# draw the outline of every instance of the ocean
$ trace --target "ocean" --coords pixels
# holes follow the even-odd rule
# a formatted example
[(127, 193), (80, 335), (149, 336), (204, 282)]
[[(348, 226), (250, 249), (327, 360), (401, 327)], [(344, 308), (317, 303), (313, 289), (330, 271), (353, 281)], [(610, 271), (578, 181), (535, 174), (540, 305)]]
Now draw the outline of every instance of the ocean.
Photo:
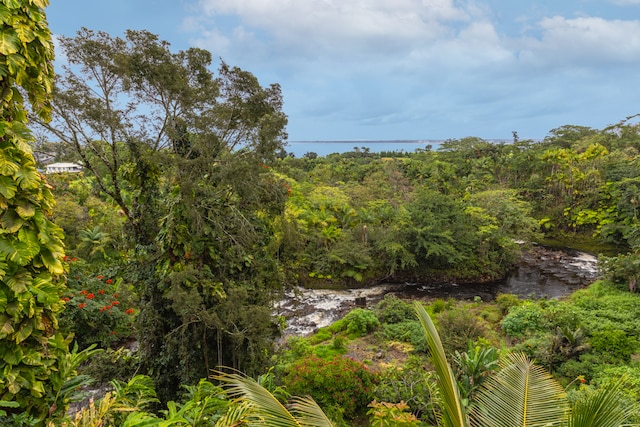
[(444, 140), (380, 140), (376, 141), (362, 140), (351, 140), (349, 141), (289, 141), (285, 147), (286, 153), (292, 153), (296, 157), (302, 157), (307, 153), (313, 152), (320, 156), (324, 156), (335, 153), (343, 153), (351, 151), (355, 151), (355, 146), (359, 149), (368, 148), (370, 152), (394, 151), (411, 153), (419, 149), (425, 149), (429, 146), (435, 151)]

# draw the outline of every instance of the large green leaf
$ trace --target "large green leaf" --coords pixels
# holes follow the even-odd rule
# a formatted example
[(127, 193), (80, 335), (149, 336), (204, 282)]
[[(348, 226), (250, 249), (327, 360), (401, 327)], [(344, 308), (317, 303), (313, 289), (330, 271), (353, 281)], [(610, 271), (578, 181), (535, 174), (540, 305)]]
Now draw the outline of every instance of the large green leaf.
[(442, 421), (445, 427), (464, 427), (468, 426), (468, 418), (462, 403), (458, 386), (447, 359), (438, 333), (433, 322), (421, 303), (416, 301), (414, 304), (414, 308), (422, 326), (424, 331), (432, 361), (437, 375), (437, 386), (441, 400), (442, 408), (440, 415)]
[(20, 41), (18, 36), (14, 30), (10, 27), (8, 28), (0, 28), (0, 54), (7, 56), (14, 54), (19, 51), (20, 47)]
[(0, 176), (0, 195), (8, 199), (15, 197), (17, 186), (15, 182), (11, 177), (7, 176)]
[(23, 225), (24, 221), (18, 214), (14, 209), (7, 209), (1, 217), (0, 215), (0, 225), (5, 233), (14, 233), (18, 231)]
[(35, 168), (27, 167), (22, 167), (14, 175), (21, 188), (26, 189), (35, 189), (39, 187), (40, 181), (40, 174)]
[(3, 4), (0, 3), (0, 22), (6, 24), (10, 23), (12, 19), (12, 14), (10, 10)]
[(554, 425), (565, 425), (568, 414), (568, 407), (563, 388), (551, 376), (544, 368), (536, 365), (521, 353), (514, 353), (507, 356), (501, 363), (502, 369), (496, 374), (487, 379), (476, 399), (478, 404), (472, 414), (474, 425), (480, 426), (503, 427), (540, 427)]

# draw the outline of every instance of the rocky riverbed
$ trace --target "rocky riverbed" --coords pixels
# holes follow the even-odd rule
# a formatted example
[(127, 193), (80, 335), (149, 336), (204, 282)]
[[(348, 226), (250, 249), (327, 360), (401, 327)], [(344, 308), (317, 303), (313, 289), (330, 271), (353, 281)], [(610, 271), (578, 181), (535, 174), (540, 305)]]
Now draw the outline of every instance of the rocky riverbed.
[(504, 279), (496, 282), (477, 284), (435, 284), (423, 283), (383, 284), (366, 288), (338, 290), (297, 288), (288, 292), (283, 300), (277, 306), (277, 314), (283, 315), (287, 320), (285, 335), (304, 335), (312, 332), (320, 327), (327, 326), (355, 307), (357, 299), (365, 299), (368, 306), (374, 304), (388, 293), (393, 293), (401, 297), (427, 299), (442, 298), (469, 299), (480, 298), (485, 301), (493, 300), (499, 293), (510, 293), (525, 298), (559, 298), (591, 283), (598, 278), (597, 258), (590, 254), (568, 250), (556, 250), (540, 247), (536, 247), (526, 253), (517, 268)]

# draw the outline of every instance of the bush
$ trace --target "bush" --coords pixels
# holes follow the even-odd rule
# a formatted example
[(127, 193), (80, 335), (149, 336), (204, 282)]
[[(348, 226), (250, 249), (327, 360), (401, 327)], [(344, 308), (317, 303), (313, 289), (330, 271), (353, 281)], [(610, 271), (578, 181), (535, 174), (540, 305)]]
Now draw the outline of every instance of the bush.
[(514, 306), (510, 308), (508, 314), (502, 319), (502, 328), (505, 333), (511, 337), (520, 338), (524, 337), (525, 333), (533, 331), (538, 331), (542, 329), (542, 308), (535, 302), (528, 301), (523, 304), (518, 306)]
[(516, 306), (521, 305), (522, 302), (517, 295), (511, 294), (499, 294), (495, 300), (496, 303), (500, 308), (502, 310), (503, 314), (507, 314), (510, 308)]
[(365, 413), (368, 405), (373, 399), (373, 388), (377, 381), (376, 376), (362, 364), (354, 360), (337, 356), (329, 360), (325, 360), (313, 355), (294, 362), (287, 371), (283, 379), (284, 384), (291, 395), (311, 395), (321, 407), (326, 408), (336, 405), (344, 409), (344, 417), (351, 419)]
[(380, 324), (380, 322), (376, 316), (372, 311), (360, 308), (356, 308), (350, 312), (344, 317), (347, 322), (347, 332), (354, 335), (363, 336), (377, 328)]
[(81, 267), (76, 266), (72, 258), (70, 266), (71, 272), (68, 281), (68, 291), (63, 298), (66, 304), (65, 310), (60, 317), (60, 327), (62, 331), (74, 333), (75, 340), (81, 349), (95, 343), (103, 348), (107, 348), (113, 344), (127, 338), (133, 336), (133, 324), (137, 310), (133, 308), (133, 303), (127, 291), (117, 289), (121, 280), (85, 272)]
[(629, 362), (631, 355), (634, 354), (638, 346), (638, 342), (636, 338), (627, 336), (624, 331), (616, 329), (600, 331), (594, 333), (591, 339), (591, 345), (594, 351), (600, 353), (604, 361), (616, 362), (617, 361)]
[(374, 397), (377, 401), (395, 403), (405, 402), (409, 407), (414, 415), (424, 421), (428, 421), (433, 425), (435, 420), (432, 419), (434, 412), (431, 390), (435, 388), (435, 378), (434, 374), (424, 368), (424, 361), (413, 355), (401, 369), (393, 367), (387, 369), (380, 373), (378, 384), (374, 388)]
[(403, 322), (409, 320), (415, 319), (415, 314), (412, 305), (398, 298), (392, 294), (386, 294), (382, 300), (376, 304), (375, 311), (380, 322), (384, 324), (391, 324)]
[(438, 328), (441, 340), (446, 353), (452, 354), (456, 351), (462, 352), (468, 350), (468, 341), (475, 341), (479, 338), (484, 337), (488, 330), (484, 322), (468, 309), (463, 307), (458, 307), (443, 312), (437, 315)]
[(426, 353), (428, 350), (427, 343), (422, 326), (418, 320), (408, 320), (403, 322), (383, 325), (380, 334), (385, 340), (407, 342), (413, 345), (414, 349), (419, 352)]

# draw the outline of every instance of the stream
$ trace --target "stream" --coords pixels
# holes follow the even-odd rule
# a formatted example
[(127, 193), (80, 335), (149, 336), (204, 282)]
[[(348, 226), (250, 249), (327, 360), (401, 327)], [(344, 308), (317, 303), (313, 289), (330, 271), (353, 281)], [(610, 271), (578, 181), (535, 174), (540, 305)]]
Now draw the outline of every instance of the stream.
[(297, 288), (286, 293), (284, 298), (276, 307), (277, 314), (282, 315), (288, 320), (284, 335), (305, 335), (313, 332), (318, 328), (327, 326), (356, 306), (356, 298), (366, 298), (366, 305), (371, 306), (384, 297), (388, 292), (403, 298), (432, 299), (440, 298), (447, 299), (472, 300), (477, 297), (485, 301), (492, 301), (498, 294), (505, 293), (514, 294), (524, 298), (559, 298), (588, 285), (598, 278), (597, 257), (586, 253), (570, 250), (554, 250), (541, 247), (536, 247), (525, 254), (518, 267), (504, 279), (494, 282), (478, 284), (435, 284), (423, 283), (381, 284), (373, 287), (339, 290)]

